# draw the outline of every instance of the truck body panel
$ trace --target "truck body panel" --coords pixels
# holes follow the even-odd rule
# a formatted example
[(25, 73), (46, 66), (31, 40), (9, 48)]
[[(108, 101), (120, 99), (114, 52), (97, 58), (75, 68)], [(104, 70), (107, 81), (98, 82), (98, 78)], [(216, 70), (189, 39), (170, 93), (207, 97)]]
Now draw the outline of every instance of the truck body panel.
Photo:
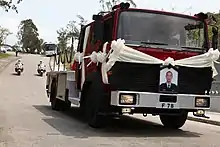
[(80, 97), (80, 92), (76, 87), (75, 75), (75, 71), (62, 71), (64, 72), (57, 71), (47, 72), (47, 82), (46, 84), (48, 96), (51, 92), (51, 86), (53, 79), (56, 79), (57, 85), (57, 97), (55, 98), (61, 99), (59, 100), (65, 101), (66, 94), (66, 90), (68, 90), (68, 100), (72, 102), (75, 105), (79, 105)]

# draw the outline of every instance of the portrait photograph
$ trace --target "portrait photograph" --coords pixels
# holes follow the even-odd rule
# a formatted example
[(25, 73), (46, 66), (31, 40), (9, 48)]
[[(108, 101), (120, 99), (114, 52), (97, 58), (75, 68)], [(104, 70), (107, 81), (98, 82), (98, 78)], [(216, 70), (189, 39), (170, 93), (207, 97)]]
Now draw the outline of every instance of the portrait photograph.
[(160, 73), (160, 77), (159, 92), (174, 93), (176, 93), (178, 89), (178, 72), (174, 69), (172, 68), (168, 69), (170, 68), (165, 68), (161, 70)]

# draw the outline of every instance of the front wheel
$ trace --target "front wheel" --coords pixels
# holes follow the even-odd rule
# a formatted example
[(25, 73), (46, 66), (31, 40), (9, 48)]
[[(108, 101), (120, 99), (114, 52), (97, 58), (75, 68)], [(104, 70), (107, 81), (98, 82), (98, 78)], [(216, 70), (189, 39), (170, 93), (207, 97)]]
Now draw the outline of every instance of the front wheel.
[(19, 71), (16, 73), (20, 76), (21, 75), (21, 71)]
[(59, 111), (62, 107), (61, 100), (60, 100), (56, 98), (57, 92), (57, 87), (55, 82), (52, 82), (51, 89), (51, 93), (50, 97), (51, 101), (51, 106), (52, 110), (54, 110)]
[(95, 83), (92, 83), (87, 90), (88, 90), (86, 95), (85, 106), (84, 108), (86, 112), (85, 112), (87, 123), (88, 121), (89, 126), (93, 127), (94, 128), (101, 128), (105, 126), (106, 124), (106, 116), (101, 113), (103, 113), (103, 109), (102, 106), (104, 106), (104, 103), (102, 103), (102, 99), (105, 99), (105, 97), (103, 97), (103, 94), (101, 89), (99, 89), (100, 86)]
[(185, 123), (187, 119), (188, 113), (189, 112), (184, 112), (178, 115), (160, 115), (160, 119), (162, 123), (164, 126), (165, 127), (173, 129), (178, 129), (182, 127)]

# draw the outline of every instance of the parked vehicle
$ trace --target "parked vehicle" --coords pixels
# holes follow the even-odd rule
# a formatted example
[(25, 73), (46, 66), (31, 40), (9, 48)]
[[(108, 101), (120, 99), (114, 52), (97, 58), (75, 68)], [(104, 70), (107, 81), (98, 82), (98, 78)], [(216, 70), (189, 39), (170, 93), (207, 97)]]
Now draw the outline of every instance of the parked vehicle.
[(6, 53), (6, 49), (4, 48), (0, 48), (0, 53)]

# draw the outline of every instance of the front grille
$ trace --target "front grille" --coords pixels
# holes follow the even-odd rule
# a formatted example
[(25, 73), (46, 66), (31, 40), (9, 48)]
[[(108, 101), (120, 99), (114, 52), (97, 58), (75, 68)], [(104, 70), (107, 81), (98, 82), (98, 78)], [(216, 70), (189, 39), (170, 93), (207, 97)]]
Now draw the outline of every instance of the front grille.
[(158, 91), (159, 75), (160, 65), (141, 64), (131, 63), (120, 62), (116, 62), (111, 71), (112, 71), (112, 75), (109, 77), (109, 81), (111, 85), (114, 89), (121, 90), (141, 91), (144, 92), (148, 91), (149, 92), (156, 92)]
[[(112, 69), (111, 68), (112, 74), (109, 78), (109, 82), (111, 85), (112, 89), (117, 90), (139, 91), (142, 92), (158, 92), (159, 88), (160, 66), (160, 65), (145, 64), (133, 63), (120, 62), (116, 62)], [(205, 94), (205, 90), (210, 90), (212, 81), (212, 71), (210, 67), (204, 68), (195, 68), (183, 67), (179, 67), (178, 70), (178, 93), (185, 94)]]
[(212, 69), (211, 67), (201, 68), (194, 68), (184, 67), (180, 67), (178, 70), (179, 77), (178, 78), (179, 89), (179, 93), (188, 94), (186, 93), (195, 94), (205, 94), (206, 89), (208, 92), (211, 88), (212, 80)]

